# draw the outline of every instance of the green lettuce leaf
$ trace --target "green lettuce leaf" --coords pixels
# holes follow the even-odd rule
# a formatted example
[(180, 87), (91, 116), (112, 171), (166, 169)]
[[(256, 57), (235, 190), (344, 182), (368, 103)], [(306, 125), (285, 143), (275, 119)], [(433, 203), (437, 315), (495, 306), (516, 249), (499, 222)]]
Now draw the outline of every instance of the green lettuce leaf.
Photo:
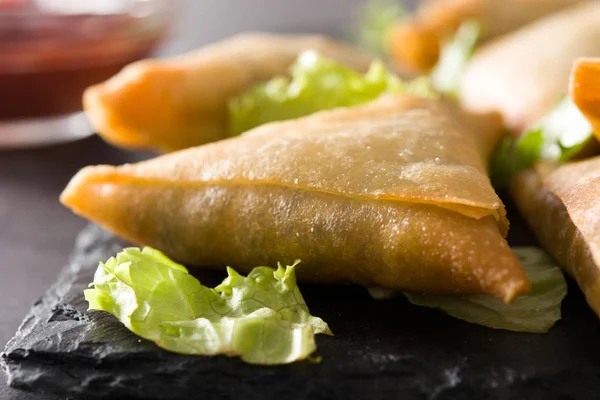
[(496, 188), (506, 186), (514, 175), (523, 170), (531, 167), (538, 161), (552, 161), (565, 162), (576, 156), (589, 141), (594, 137), (592, 127), (589, 122), (577, 107), (569, 98), (567, 96), (535, 126), (518, 139), (507, 135), (492, 161), (490, 169), (492, 180)]
[[(555, 263), (543, 250), (533, 247), (517, 247), (512, 249), (520, 260), (526, 271), (532, 286), (531, 292), (517, 297), (512, 304), (506, 304), (499, 300), (490, 296), (482, 295), (465, 295), (445, 296), (404, 293), (410, 302), (416, 305), (438, 309), (458, 319), (492, 328), (521, 332), (542, 333), (547, 332), (561, 317), (561, 304), (567, 292), (567, 285), (563, 274), (560, 269)], [(374, 288), (368, 291), (374, 299), (387, 299), (398, 295), (400, 293), (386, 289)]]
[(301, 54), (297, 60), (291, 67), (291, 77), (276, 77), (267, 82), (257, 85), (229, 101), (229, 129), (231, 135), (236, 135), (265, 123), (301, 117), (322, 110), (359, 105), (374, 100), (383, 93), (409, 93), (425, 97), (435, 96), (426, 78), (418, 78), (410, 82), (405, 82), (386, 68), (382, 62), (378, 61), (373, 62), (368, 72), (364, 75), (324, 57), (313, 51), (308, 51)]
[(540, 150), (543, 144), (544, 138), (541, 130), (533, 130), (516, 140), (510, 133), (506, 133), (504, 138), (495, 154), (492, 158), (490, 166), (490, 178), (495, 189), (502, 189), (508, 186), (513, 176), (520, 172), (533, 166), (540, 158)]
[(593, 130), (591, 125), (575, 104), (566, 96), (540, 123), (525, 135), (541, 135), (543, 139), (539, 148), (539, 159), (550, 161), (567, 161), (576, 155), (585, 145), (589, 139), (593, 138)]
[(369, 0), (360, 10), (360, 18), (356, 35), (356, 42), (358, 46), (367, 51), (385, 57), (389, 54), (389, 34), (393, 26), (399, 21), (407, 17), (408, 13), (402, 1), (396, 0)]
[(432, 86), (437, 90), (450, 96), (457, 97), (459, 83), (466, 66), (473, 54), (481, 33), (481, 24), (475, 20), (469, 20), (462, 23), (454, 36), (442, 49), (438, 62), (430, 74)]
[(84, 293), (90, 309), (106, 311), (118, 318), (129, 330), (167, 350), (183, 354), (240, 356), (246, 362), (256, 364), (284, 364), (307, 358), (316, 348), (314, 334), (331, 334), (328, 325), (321, 319), (311, 315), (296, 283), (295, 268), (298, 262), (285, 268), (279, 265), (277, 269), (266, 267), (256, 267), (245, 277), (228, 267), (228, 277), (219, 285), (213, 289), (204, 286), (181, 265), (176, 263), (157, 250), (147, 247), (142, 250), (138, 248), (127, 248), (105, 263), (100, 263), (91, 286)]

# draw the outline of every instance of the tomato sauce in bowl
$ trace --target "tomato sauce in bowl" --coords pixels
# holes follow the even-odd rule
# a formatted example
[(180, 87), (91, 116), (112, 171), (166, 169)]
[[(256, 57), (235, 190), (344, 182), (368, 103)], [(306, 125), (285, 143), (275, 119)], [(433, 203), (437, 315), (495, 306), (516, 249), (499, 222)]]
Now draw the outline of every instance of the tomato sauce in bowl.
[(90, 0), (78, 1), (56, 0), (0, 0), (0, 147), (15, 147), (60, 141), (85, 136), (92, 133), (82, 112), (82, 93), (88, 86), (105, 80), (133, 61), (146, 57), (154, 50), (164, 37), (174, 14), (174, 2), (170, 0)]

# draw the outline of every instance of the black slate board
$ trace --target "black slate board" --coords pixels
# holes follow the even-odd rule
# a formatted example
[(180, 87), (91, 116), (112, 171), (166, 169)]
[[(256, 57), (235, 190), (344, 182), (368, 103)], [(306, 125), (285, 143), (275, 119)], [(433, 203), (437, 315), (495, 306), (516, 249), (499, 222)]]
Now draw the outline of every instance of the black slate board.
[[(331, 287), (303, 285), (302, 290), (313, 313), (325, 319), (336, 333), (335, 337), (318, 336), (317, 341), (322, 360), (320, 364), (305, 362), (276, 367), (251, 366), (227, 357), (189, 357), (168, 353), (130, 333), (113, 316), (100, 312), (85, 312), (87, 306), (81, 292), (89, 283), (99, 260), (106, 260), (127, 244), (91, 224), (79, 236), (71, 261), (52, 288), (37, 301), (14, 337), (7, 345), (1, 359), (11, 386), (21, 389), (72, 396), (119, 398), (173, 398), (324, 399), (361, 398), (380, 399), (600, 399), (600, 322), (586, 305), (582, 296), (573, 284), (563, 306), (563, 320), (546, 335), (527, 334), (493, 330), (459, 321), (435, 311), (410, 305), (403, 299), (373, 301), (362, 288), (354, 286)], [(198, 276), (206, 284), (216, 283), (224, 276), (217, 272), (202, 271)], [(521, 233), (521, 238), (513, 236), (512, 242), (518, 244), (530, 236), (521, 229), (515, 230), (513, 222), (513, 232)]]

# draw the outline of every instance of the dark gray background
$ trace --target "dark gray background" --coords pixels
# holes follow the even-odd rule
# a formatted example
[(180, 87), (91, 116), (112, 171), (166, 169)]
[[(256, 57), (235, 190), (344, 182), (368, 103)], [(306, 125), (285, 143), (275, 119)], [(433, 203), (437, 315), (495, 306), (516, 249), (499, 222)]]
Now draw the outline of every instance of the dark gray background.
[[(84, 226), (84, 221), (73, 215), (58, 203), (57, 198), (71, 176), (84, 165), (100, 163), (118, 164), (144, 156), (124, 152), (111, 148), (95, 137), (73, 143), (32, 150), (0, 151), (0, 346), (5, 346), (33, 301), (52, 283), (61, 267), (66, 263), (77, 232)], [(343, 38), (349, 33), (357, 6), (365, 1), (360, 0), (188, 0), (180, 3), (179, 18), (170, 38), (160, 50), (163, 55), (179, 53), (242, 31), (320, 32)], [(0, 371), (0, 399), (40, 399), (45, 397), (26, 394), (6, 388), (5, 375)]]

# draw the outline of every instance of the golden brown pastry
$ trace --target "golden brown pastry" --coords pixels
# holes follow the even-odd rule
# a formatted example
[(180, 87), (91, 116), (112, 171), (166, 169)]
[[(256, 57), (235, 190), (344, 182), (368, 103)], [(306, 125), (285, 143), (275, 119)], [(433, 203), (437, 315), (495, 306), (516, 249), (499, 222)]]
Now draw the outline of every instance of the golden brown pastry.
[(437, 63), (442, 47), (456, 32), (462, 23), (470, 19), (480, 21), (483, 29), (481, 41), (485, 41), (507, 33), (523, 26), (543, 16), (582, 1), (583, 0), (428, 0), (420, 7), (414, 16), (400, 22), (393, 28), (390, 41), (391, 51), (394, 59), (398, 65), (418, 73), (426, 72)]
[(240, 35), (200, 49), (185, 55), (165, 60), (144, 60), (129, 65), (118, 74), (107, 81), (89, 88), (84, 95), (84, 107), (94, 127), (103, 138), (118, 146), (128, 148), (146, 148), (165, 152), (189, 147), (222, 139), (227, 136), (227, 103), (229, 99), (255, 84), (286, 73), (299, 54), (306, 50), (316, 50), (325, 56), (362, 72), (368, 69), (370, 58), (340, 43), (322, 36), (277, 35), (256, 33)]
[(459, 123), (466, 129), (473, 133), (476, 142), (481, 155), (485, 160), (489, 159), (497, 148), (506, 132), (500, 114), (494, 112), (488, 113), (474, 113), (466, 110), (452, 98), (440, 95), (439, 99), (440, 103), (444, 106), (450, 117)]
[(468, 65), (461, 82), (459, 92), (462, 102), (467, 108), (478, 112), (497, 111), (503, 115), (505, 122), (514, 132), (519, 133), (535, 124), (567, 94), (567, 86), (572, 65), (577, 58), (600, 56), (600, 1), (592, 1), (579, 4), (546, 17), (484, 46), (476, 53)]
[(569, 89), (570, 97), (591, 124), (597, 138), (600, 138), (600, 58), (584, 58), (577, 60), (574, 64), (571, 74)]
[[(522, 214), (526, 219), (541, 243), (550, 253), (578, 283), (591, 307), (600, 316), (600, 156), (583, 161), (575, 162), (562, 165), (549, 163), (538, 163), (534, 168), (521, 173), (512, 182), (511, 191)], [(579, 59), (574, 64), (571, 75), (569, 90), (571, 99), (590, 121), (596, 134), (599, 130), (598, 88), (600, 88), (600, 59)]]
[(141, 163), (117, 167), (99, 166), (85, 168), (74, 177), (61, 196), (61, 202), (77, 213), (136, 243), (156, 247), (182, 263), (199, 266), (232, 266), (246, 272), (253, 266), (302, 259), (298, 274), (301, 279), (319, 282), (347, 282), (427, 293), (489, 293), (508, 302), (516, 295), (530, 290), (524, 270), (504, 240), (508, 227), (504, 206), (492, 188), (486, 172), (487, 158), (483, 156), (484, 140), (457, 123), (448, 108), (438, 101), (414, 97), (384, 97), (367, 105), (321, 112), (300, 119), (267, 124), (237, 137), (169, 154)]
[(564, 268), (577, 282), (584, 293), (590, 306), (600, 317), (600, 157), (561, 166), (546, 164), (539, 164), (534, 168), (519, 174), (512, 183), (511, 191), (519, 209), (544, 247)]

